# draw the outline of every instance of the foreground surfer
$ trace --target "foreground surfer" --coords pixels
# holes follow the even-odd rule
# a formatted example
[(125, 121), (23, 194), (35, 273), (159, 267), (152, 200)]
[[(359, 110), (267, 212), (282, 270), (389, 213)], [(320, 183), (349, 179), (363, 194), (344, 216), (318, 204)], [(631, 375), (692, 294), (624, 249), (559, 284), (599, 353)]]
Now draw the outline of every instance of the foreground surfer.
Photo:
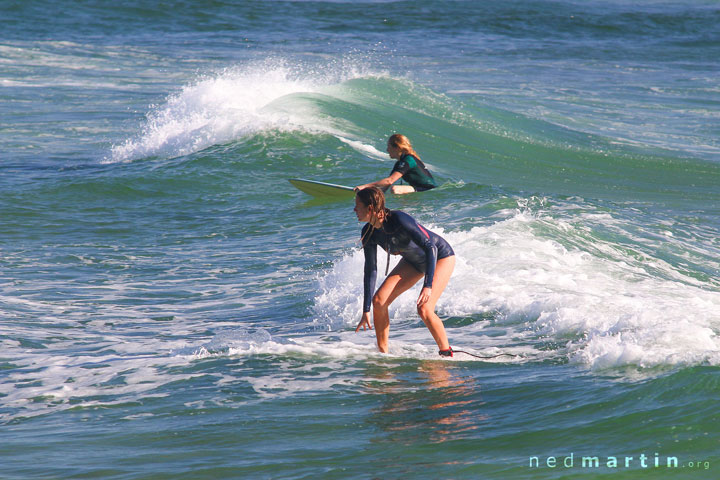
[[(363, 185), (355, 187), (356, 191), (373, 186), (385, 191), (391, 186), (391, 192), (395, 194), (404, 194), (428, 190), (436, 187), (437, 185), (433, 177), (413, 148), (408, 138), (400, 134), (394, 134), (388, 139), (387, 146), (387, 152), (391, 158), (397, 160), (389, 176), (381, 180)], [(409, 185), (392, 185), (401, 178)]]
[[(358, 191), (355, 200), (355, 212), (359, 221), (367, 222), (362, 231), (361, 240), (364, 251), (364, 292), (363, 313), (356, 330), (370, 328), (370, 312), (371, 302), (378, 349), (385, 354), (388, 350), (389, 322), (388, 306), (400, 295), (424, 277), (424, 283), (417, 302), (417, 311), (435, 340), (442, 356), (452, 356), (453, 352), (450, 347), (442, 321), (434, 311), (436, 303), (444, 290), (454, 269), (455, 257), (452, 248), (442, 237), (426, 229), (404, 212), (388, 210), (385, 206), (385, 199), (382, 191), (376, 187), (370, 187)], [(377, 248), (378, 244), (390, 254), (399, 254), (403, 257), (373, 296), (377, 267)]]

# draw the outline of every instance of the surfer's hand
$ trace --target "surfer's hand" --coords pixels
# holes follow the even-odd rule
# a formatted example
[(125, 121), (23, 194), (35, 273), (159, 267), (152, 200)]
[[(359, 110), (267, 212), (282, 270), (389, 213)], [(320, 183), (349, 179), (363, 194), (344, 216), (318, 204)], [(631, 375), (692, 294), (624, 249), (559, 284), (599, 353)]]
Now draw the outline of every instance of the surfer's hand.
[(417, 301), (417, 306), (419, 307), (423, 305), (429, 301), (432, 290), (428, 287), (424, 287), (421, 291)]
[(361, 319), (356, 328), (355, 332), (358, 332), (361, 327), (365, 330), (368, 328), (372, 330), (373, 327), (370, 323), (370, 312), (364, 312), (362, 315)]

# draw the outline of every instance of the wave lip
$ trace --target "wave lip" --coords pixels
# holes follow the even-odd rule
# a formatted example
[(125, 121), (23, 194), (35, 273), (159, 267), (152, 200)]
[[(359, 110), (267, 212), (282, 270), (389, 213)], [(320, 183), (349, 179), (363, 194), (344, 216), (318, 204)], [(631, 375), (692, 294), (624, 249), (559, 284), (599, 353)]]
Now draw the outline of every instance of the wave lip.
[(242, 137), (269, 130), (284, 131), (302, 131), (328, 133), (343, 139), (349, 135), (336, 125), (342, 121), (320, 111), (320, 106), (313, 100), (318, 95), (337, 95), (344, 83), (357, 78), (384, 77), (385, 73), (375, 73), (359, 59), (349, 56), (333, 60), (319, 68), (274, 58), (225, 69), (214, 74), (201, 77), (168, 97), (162, 105), (151, 105), (144, 125), (137, 135), (113, 146), (105, 163), (125, 162), (152, 156), (176, 157), (193, 153), (213, 145), (226, 143)]
[(274, 100), (296, 93), (314, 93), (324, 84), (324, 79), (297, 75), (289, 68), (281, 64), (266, 62), (252, 67), (227, 69), (214, 76), (205, 78), (184, 87), (179, 92), (168, 97), (164, 105), (152, 106), (145, 125), (139, 135), (113, 147), (107, 163), (123, 162), (150, 156), (181, 156), (196, 152), (213, 145), (225, 143), (245, 135), (271, 128), (282, 130), (306, 129), (314, 127), (322, 128), (312, 111), (286, 111), (267, 108)]

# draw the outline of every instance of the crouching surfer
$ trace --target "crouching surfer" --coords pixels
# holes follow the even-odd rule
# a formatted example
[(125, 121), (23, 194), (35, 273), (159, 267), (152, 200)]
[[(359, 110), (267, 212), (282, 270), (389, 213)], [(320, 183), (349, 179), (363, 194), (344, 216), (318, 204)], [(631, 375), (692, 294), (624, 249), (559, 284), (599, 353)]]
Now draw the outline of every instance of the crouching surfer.
[[(449, 344), (443, 323), (434, 310), (437, 302), (447, 285), (455, 265), (454, 251), (444, 238), (426, 229), (405, 212), (387, 210), (383, 193), (378, 187), (369, 187), (357, 191), (354, 210), (359, 221), (366, 223), (362, 229), (361, 240), (364, 252), (364, 291), (363, 314), (355, 330), (373, 328), (370, 323), (371, 305), (378, 348), (383, 353), (388, 352), (389, 322), (388, 306), (401, 294), (424, 278), (423, 286), (417, 301), (417, 311), (434, 338), (442, 356), (452, 356), (453, 352)], [(390, 254), (403, 256), (400, 261), (373, 295), (377, 272), (377, 245)]]

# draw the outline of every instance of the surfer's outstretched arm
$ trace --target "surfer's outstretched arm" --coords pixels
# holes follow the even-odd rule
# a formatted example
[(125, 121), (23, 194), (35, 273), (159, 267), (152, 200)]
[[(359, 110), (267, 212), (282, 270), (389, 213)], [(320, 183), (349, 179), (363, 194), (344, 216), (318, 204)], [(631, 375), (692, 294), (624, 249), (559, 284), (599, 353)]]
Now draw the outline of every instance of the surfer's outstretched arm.
[(374, 187), (380, 188), (381, 190), (385, 191), (394, 183), (402, 177), (402, 174), (399, 172), (393, 172), (391, 175), (385, 178), (378, 181), (362, 185), (356, 186), (354, 189), (356, 192), (365, 188)]

